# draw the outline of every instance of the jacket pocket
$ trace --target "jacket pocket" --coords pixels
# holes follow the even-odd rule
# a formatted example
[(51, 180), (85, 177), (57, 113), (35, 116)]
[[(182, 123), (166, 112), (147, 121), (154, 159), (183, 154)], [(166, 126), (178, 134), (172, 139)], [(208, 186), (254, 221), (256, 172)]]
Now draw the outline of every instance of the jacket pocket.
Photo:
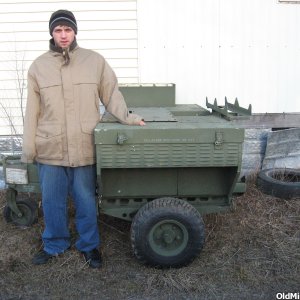
[(37, 129), (36, 138), (36, 143), (37, 157), (39, 158), (53, 160), (57, 159), (59, 160), (63, 159), (63, 155), (62, 134), (62, 129), (60, 124), (50, 124), (39, 124)]
[(86, 158), (94, 158), (95, 156), (94, 136), (94, 130), (97, 124), (97, 122), (82, 122), (81, 124), (82, 138), (82, 142), (83, 156)]

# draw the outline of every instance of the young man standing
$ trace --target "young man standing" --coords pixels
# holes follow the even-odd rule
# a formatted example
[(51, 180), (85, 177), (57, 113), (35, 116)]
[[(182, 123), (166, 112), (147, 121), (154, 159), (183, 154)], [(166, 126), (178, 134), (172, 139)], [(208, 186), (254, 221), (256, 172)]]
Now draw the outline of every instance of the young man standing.
[(77, 22), (72, 12), (65, 10), (59, 10), (52, 14), (49, 23), (49, 30), (52, 37), (48, 51), (36, 59), (32, 64), (28, 72), (28, 93), (24, 127), (22, 161), (26, 163), (37, 162), (42, 196), (42, 204), (44, 215), (45, 228), (42, 236), (44, 248), (33, 257), (33, 264), (45, 264), (53, 257), (66, 251), (70, 246), (70, 236), (68, 227), (67, 198), (70, 194), (74, 201), (76, 212), (76, 226), (79, 236), (75, 246), (82, 253), (90, 267), (97, 268), (101, 267), (101, 257), (99, 251), (100, 240), (97, 222), (95, 194), (96, 175), (95, 168), (95, 151), (93, 143), (93, 130), (100, 120), (99, 107), (99, 98), (108, 111), (121, 123), (132, 125), (146, 125), (138, 115), (129, 114), (123, 97), (118, 88), (118, 83), (115, 74), (104, 58), (96, 52), (78, 47), (76, 39), (77, 29)]

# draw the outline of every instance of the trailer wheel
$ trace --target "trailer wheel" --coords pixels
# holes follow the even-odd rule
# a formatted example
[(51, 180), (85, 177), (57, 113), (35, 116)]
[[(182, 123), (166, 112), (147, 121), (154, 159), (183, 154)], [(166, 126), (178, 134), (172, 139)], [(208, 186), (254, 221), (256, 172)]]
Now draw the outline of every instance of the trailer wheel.
[(257, 179), (257, 186), (263, 193), (274, 196), (279, 198), (283, 198), (288, 199), (295, 197), (300, 197), (300, 171), (296, 169), (288, 168), (275, 168), (273, 169), (266, 169), (259, 172)]
[(185, 265), (191, 262), (200, 252), (204, 244), (204, 224), (201, 216), (197, 210), (191, 205), (185, 201), (173, 198), (160, 198), (148, 203), (140, 209), (134, 218), (131, 227), (131, 242), (134, 253), (138, 260), (148, 265), (164, 267), (177, 267)]
[(37, 214), (37, 205), (34, 200), (28, 199), (19, 199), (21, 200), (16, 200), (16, 204), (18, 208), (21, 212), (23, 216), (19, 216), (7, 205), (6, 205), (3, 212), (5, 220), (9, 223), (11, 222), (16, 225), (21, 227), (25, 227), (30, 226), (35, 223), (36, 223), (38, 219)]

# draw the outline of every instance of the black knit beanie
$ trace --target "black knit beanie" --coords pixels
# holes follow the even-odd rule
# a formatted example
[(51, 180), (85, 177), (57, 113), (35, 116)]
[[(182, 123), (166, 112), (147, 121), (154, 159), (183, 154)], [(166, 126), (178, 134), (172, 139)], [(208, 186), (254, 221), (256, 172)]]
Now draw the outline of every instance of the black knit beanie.
[(74, 15), (71, 11), (65, 10), (58, 10), (51, 15), (49, 22), (49, 30), (51, 37), (52, 35), (52, 33), (55, 27), (59, 25), (63, 25), (71, 27), (74, 31), (76, 36), (77, 32), (77, 23)]

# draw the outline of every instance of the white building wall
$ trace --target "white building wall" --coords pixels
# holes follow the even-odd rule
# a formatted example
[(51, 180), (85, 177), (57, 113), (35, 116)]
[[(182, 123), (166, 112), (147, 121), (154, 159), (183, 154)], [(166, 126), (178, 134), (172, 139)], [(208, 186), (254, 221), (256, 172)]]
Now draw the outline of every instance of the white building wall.
[(72, 11), (77, 19), (78, 27), (77, 37), (79, 46), (97, 51), (103, 55), (114, 69), (118, 77), (120, 83), (138, 83), (138, 56), (137, 25), (137, 5), (136, 0), (76, 1), (66, 0), (62, 1), (30, 0), (17, 0), (13, 1), (0, 1), (0, 135), (22, 133), (22, 111), (21, 106), (25, 106), (26, 99), (27, 71), (32, 61), (48, 49), (50, 36), (48, 29), (48, 23), (51, 13), (59, 9), (67, 9)]
[(298, 83), (300, 76), (300, 37), (299, 33), (300, 11), (300, 4), (283, 4), (275, 0), (159, 0), (138, 0), (139, 55), (140, 82), (173, 82), (177, 84), (177, 103), (197, 103), (204, 106), (206, 96), (211, 102), (215, 98), (223, 105), (225, 95), (231, 102), (237, 97), (241, 105), (248, 106), (251, 102), (254, 112), (265, 113), (300, 112), (300, 87)]
[[(52, 11), (59, 9), (69, 9), (73, 11), (78, 21), (78, 40), (80, 46), (96, 50), (106, 57), (116, 72), (120, 83), (175, 83), (177, 87), (176, 103), (197, 103), (205, 107), (205, 98), (212, 102), (215, 97), (223, 105), (225, 95), (231, 102), (237, 97), (241, 105), (248, 106), (251, 102), (254, 112), (300, 112), (300, 86), (298, 82), (300, 70), (300, 37), (299, 32), (300, 4), (283, 4), (276, 0), (105, 0), (74, 1), (26, 0), (0, 1), (0, 134), (22, 133), (21, 105), (26, 103), (26, 76), (27, 70), (33, 59), (48, 49), (48, 21)], [(10, 122), (14, 123), (14, 129), (10, 126)]]

